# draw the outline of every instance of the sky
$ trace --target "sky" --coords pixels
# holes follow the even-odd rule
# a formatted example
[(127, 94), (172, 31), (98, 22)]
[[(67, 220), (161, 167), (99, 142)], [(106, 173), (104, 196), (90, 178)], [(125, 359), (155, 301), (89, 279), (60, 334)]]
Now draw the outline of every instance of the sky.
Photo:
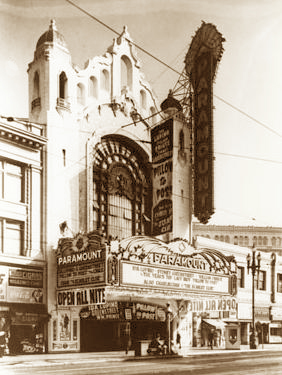
[[(223, 56), (219, 64), (214, 85), (214, 140), (215, 162), (215, 213), (208, 223), (223, 225), (282, 226), (282, 72), (282, 0), (70, 0), (75, 4), (121, 34), (124, 25), (128, 26), (128, 32), (135, 43), (171, 67), (167, 67), (137, 48), (137, 54), (141, 62), (144, 75), (161, 103), (176, 83), (184, 67), (184, 59), (192, 39), (203, 21), (214, 24), (225, 39)], [(55, 19), (58, 30), (63, 34), (72, 57), (72, 62), (82, 68), (88, 59), (105, 53), (117, 35), (66, 0), (0, 0), (0, 116), (28, 117), (28, 65), (33, 59), (36, 44), (40, 36), (48, 29), (51, 19)]]

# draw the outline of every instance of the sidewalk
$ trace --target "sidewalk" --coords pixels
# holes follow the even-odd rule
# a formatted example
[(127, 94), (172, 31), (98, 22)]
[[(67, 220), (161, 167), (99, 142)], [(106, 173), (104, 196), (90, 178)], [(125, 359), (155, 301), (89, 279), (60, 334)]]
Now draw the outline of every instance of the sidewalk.
[[(0, 367), (4, 365), (8, 365), (20, 367), (45, 366), (53, 366), (61, 364), (70, 363), (76, 364), (84, 361), (88, 363), (115, 362), (139, 360), (162, 359), (174, 358), (179, 357), (178, 355), (161, 357), (150, 356), (136, 357), (134, 351), (129, 351), (127, 356), (123, 350), (122, 352), (109, 352), (77, 353), (37, 354), (18, 355), (14, 356), (6, 355), (0, 358)], [(181, 357), (198, 358), (202, 356), (234, 355), (235, 356), (248, 352), (260, 354), (263, 351), (282, 351), (282, 344), (264, 344), (263, 349), (261, 344), (258, 348), (259, 349), (251, 350), (248, 345), (241, 345), (240, 350), (211, 349), (203, 348), (193, 348), (180, 354)]]

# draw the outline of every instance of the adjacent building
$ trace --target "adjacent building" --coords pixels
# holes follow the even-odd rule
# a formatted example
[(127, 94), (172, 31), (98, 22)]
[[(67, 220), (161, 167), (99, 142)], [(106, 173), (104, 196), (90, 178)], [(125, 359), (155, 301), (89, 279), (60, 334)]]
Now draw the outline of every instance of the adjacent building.
[(29, 352), (45, 352), (45, 340), (47, 340), (47, 324), (48, 320), (46, 284), (47, 268), (44, 239), (44, 219), (42, 213), (42, 207), (44, 199), (43, 190), (43, 165), (44, 151), (47, 141), (44, 135), (44, 126), (32, 123), (25, 119), (0, 118), (0, 229), (1, 233), (0, 250), (0, 331), (6, 331), (9, 342), (6, 351), (14, 355), (22, 351)]

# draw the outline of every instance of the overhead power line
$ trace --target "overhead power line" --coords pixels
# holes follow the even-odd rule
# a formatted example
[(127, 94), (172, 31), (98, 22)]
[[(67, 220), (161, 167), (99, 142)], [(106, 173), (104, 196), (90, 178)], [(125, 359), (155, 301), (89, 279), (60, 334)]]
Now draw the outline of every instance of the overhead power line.
[[(282, 138), (282, 134), (279, 133), (274, 130), (270, 127), (259, 121), (245, 112), (227, 101), (216, 95), (214, 95), (216, 98), (232, 108), (258, 124), (279, 137)], [(103, 26), (117, 35), (120, 35), (120, 33), (90, 13), (70, 0), (66, 0), (69, 4), (75, 7), (82, 12)], [(140, 46), (135, 43), (131, 40), (125, 39), (128, 41), (132, 44), (137, 48), (166, 67), (168, 69), (169, 69), (180, 76), (183, 74), (152, 54)]]

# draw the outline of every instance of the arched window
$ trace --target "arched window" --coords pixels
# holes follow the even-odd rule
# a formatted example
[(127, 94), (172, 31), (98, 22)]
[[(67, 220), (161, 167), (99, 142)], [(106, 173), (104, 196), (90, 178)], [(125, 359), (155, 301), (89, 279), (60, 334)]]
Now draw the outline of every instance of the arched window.
[(220, 237), (220, 241), (224, 242), (224, 236), (222, 234)]
[(140, 102), (142, 109), (146, 109), (147, 107), (146, 92), (143, 90), (141, 90), (140, 93)]
[(214, 239), (218, 241), (219, 240), (219, 236), (217, 235), (215, 235)]
[(82, 105), (86, 104), (85, 103), (85, 89), (83, 84), (82, 83), (78, 83), (77, 88), (77, 102)]
[(59, 98), (63, 99), (67, 99), (67, 77), (65, 73), (66, 72), (61, 72), (60, 76), (59, 77)]
[(230, 243), (230, 238), (227, 234), (225, 237), (225, 241), (226, 243)]
[(39, 75), (37, 71), (36, 71), (34, 75), (33, 88), (33, 99), (39, 98), (40, 96), (40, 92), (39, 79)]
[(273, 236), (271, 240), (272, 246), (276, 246), (276, 238), (274, 237)]
[(238, 236), (234, 236), (234, 244), (237, 245), (238, 245)]
[(101, 76), (101, 80), (100, 85), (102, 90), (109, 92), (110, 90), (110, 86), (109, 71), (105, 69), (103, 71), (102, 69)]
[(123, 87), (128, 87), (130, 91), (131, 89), (132, 91), (132, 81), (133, 83), (132, 74), (132, 65), (131, 61), (127, 56), (123, 55), (121, 58), (121, 91), (125, 88)]
[(263, 245), (266, 246), (268, 245), (268, 239), (265, 235), (263, 238)]
[(263, 243), (262, 238), (260, 235), (258, 238), (258, 244), (260, 247)]
[(94, 151), (93, 170), (93, 229), (101, 229), (106, 235), (107, 239), (114, 238), (122, 239), (134, 235), (151, 235), (151, 225), (150, 221), (151, 213), (151, 199), (152, 201), (151, 188), (150, 171), (148, 159), (144, 152), (134, 147), (123, 140), (108, 137), (102, 139), (101, 143), (97, 145)]
[(96, 77), (92, 76), (91, 76), (89, 80), (89, 95), (92, 99), (93, 98), (97, 99), (98, 97), (98, 86)]
[(250, 237), (246, 236), (244, 238), (244, 246), (248, 246), (249, 244), (249, 238)]
[(256, 246), (257, 246), (258, 242), (257, 238), (255, 235), (253, 238), (253, 245)]
[(82, 105), (86, 104), (85, 103), (85, 92), (84, 85), (81, 83), (80, 82), (77, 86), (77, 102)]
[(239, 245), (242, 246), (243, 246), (243, 236), (239, 236)]

